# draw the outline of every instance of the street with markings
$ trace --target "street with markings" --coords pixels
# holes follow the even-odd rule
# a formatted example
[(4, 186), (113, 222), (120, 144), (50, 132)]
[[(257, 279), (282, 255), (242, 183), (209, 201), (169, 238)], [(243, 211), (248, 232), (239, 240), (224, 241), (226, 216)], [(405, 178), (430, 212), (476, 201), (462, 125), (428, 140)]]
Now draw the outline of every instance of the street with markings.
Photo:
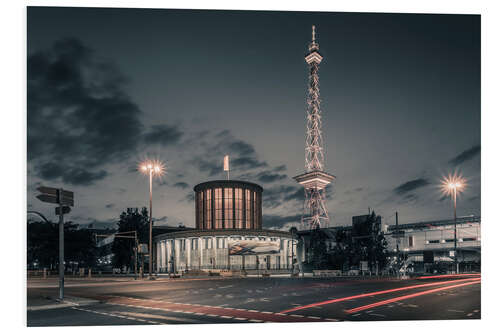
[(292, 278), (282, 277), (260, 278), (252, 277), (238, 278), (173, 279), (161, 278), (154, 281), (135, 281), (131, 279), (67, 279), (65, 293), (69, 299), (84, 299), (88, 302), (67, 303), (62, 307), (30, 306), (36, 299), (57, 298), (57, 279), (34, 279), (28, 281), (28, 326), (89, 325), (116, 325), (233, 323), (347, 321), (481, 319), (480, 296), (481, 282), (479, 273), (456, 276), (438, 276), (422, 279), (411, 279), (401, 280), (386, 278), (380, 279), (328, 278)]

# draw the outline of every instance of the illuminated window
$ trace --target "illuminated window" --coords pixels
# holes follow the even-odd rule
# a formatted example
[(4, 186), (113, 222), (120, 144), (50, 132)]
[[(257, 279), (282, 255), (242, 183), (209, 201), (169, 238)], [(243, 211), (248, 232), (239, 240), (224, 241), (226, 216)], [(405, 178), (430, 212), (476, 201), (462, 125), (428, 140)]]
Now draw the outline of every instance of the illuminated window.
[(231, 188), (225, 188), (224, 191), (224, 210), (225, 228), (233, 228), (233, 189)]
[(243, 196), (242, 189), (240, 188), (235, 188), (235, 219), (234, 228), (238, 228), (240, 229), (242, 228), (243, 214)]
[(205, 205), (205, 223), (206, 221), (205, 229), (211, 229), (212, 227), (212, 217), (211, 213), (212, 209), (212, 202), (211, 191), (209, 188), (205, 193), (206, 200)]
[(215, 214), (215, 228), (217, 229), (221, 229), (222, 227), (223, 222), (222, 213), (222, 189), (217, 187), (214, 191)]
[(204, 192), (198, 192), (197, 195), (198, 195), (197, 206), (198, 219), (199, 227), (203, 229), (203, 196)]
[(250, 229), (251, 227), (251, 208), (252, 192), (248, 189), (246, 189), (245, 192), (245, 202), (246, 200), (245, 211), (246, 216), (245, 221), (245, 227), (246, 229)]

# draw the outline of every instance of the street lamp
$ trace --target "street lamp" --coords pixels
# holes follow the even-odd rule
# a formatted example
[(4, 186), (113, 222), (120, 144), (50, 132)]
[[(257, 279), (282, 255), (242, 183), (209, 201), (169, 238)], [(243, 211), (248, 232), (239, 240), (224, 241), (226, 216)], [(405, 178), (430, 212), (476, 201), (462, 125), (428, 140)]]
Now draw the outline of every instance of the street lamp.
[(454, 174), (444, 178), (441, 182), (441, 186), (442, 192), (446, 195), (450, 195), (453, 201), (454, 213), (454, 253), (455, 271), (457, 275), (459, 272), (458, 260), (457, 251), (457, 222), (456, 205), (457, 193), (463, 192), (467, 184), (465, 179), (460, 175)]
[(149, 199), (150, 203), (149, 212), (149, 279), (152, 279), (153, 251), (152, 248), (152, 182), (153, 176), (160, 176), (165, 172), (165, 168), (162, 162), (154, 160), (149, 160), (144, 162), (139, 165), (139, 170), (143, 173), (149, 176)]

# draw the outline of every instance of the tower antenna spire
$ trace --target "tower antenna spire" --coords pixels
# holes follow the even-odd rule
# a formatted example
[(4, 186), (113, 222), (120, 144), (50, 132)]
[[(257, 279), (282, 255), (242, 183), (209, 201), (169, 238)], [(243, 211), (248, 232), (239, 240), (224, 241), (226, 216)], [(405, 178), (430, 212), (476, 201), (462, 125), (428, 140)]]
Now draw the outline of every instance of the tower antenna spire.
[(320, 101), (319, 86), (319, 65), (323, 58), (319, 52), (319, 45), (316, 41), (316, 33), (315, 24), (312, 27), (312, 40), (309, 46), (309, 53), (305, 56), (305, 60), (309, 68), (309, 80), (307, 94), (307, 117), (306, 136), (305, 159), (305, 173), (304, 173), (293, 178), (304, 187), (305, 196), (304, 207), (304, 212), (302, 218), (302, 229), (307, 223), (311, 229), (328, 226), (329, 218), (325, 201), (325, 187), (335, 179), (336, 177), (324, 171), (324, 150), (323, 145)]

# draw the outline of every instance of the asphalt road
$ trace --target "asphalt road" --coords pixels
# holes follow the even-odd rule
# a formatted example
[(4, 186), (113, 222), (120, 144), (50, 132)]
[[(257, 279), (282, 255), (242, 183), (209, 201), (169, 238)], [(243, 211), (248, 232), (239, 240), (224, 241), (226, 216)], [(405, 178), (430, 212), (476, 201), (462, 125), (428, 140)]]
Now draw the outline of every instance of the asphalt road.
[[(360, 280), (341, 278), (228, 278), (159, 280), (153, 281), (105, 281), (98, 279), (66, 282), (65, 295), (92, 299), (100, 301), (90, 305), (70, 306), (65, 308), (27, 311), (28, 326), (97, 325), (230, 323), (338, 321), (477, 319), (481, 318), (480, 295), (480, 276), (463, 276), (459, 278), (444, 277), (427, 279), (393, 280)], [(28, 301), (46, 296), (57, 297), (57, 280), (36, 280), (28, 282)]]

